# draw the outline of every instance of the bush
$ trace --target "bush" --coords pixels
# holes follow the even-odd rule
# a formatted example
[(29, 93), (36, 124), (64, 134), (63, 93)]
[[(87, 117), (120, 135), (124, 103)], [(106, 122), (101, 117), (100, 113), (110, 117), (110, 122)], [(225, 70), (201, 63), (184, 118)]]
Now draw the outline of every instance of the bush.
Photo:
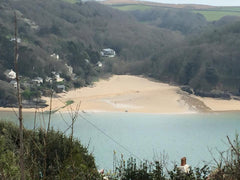
[(216, 166), (211, 169), (209, 166), (205, 165), (202, 167), (190, 168), (188, 172), (186, 173), (179, 169), (177, 165), (174, 166), (173, 170), (167, 170), (169, 169), (164, 170), (165, 166), (164, 165), (165, 160), (156, 161), (153, 163), (147, 161), (141, 162), (137, 166), (137, 161), (133, 157), (129, 158), (126, 163), (122, 156), (117, 166), (112, 175), (110, 175), (110, 179), (115, 180), (175, 180), (240, 180), (240, 141), (238, 133), (232, 142), (229, 137), (227, 137), (230, 148), (227, 151), (219, 152), (220, 160), (214, 159)]
[[(45, 164), (44, 160), (46, 157), (46, 174), (45, 179), (71, 179), (74, 177), (81, 180), (90, 179), (92, 180), (99, 179), (99, 175), (96, 168), (93, 156), (87, 152), (87, 148), (83, 147), (78, 140), (73, 140), (62, 133), (58, 131), (50, 130), (46, 137), (46, 132), (43, 130), (34, 131), (26, 130), (24, 132), (24, 142), (25, 152), (24, 156), (25, 162), (25, 169), (26, 179), (42, 179), (44, 174)], [(18, 166), (19, 154), (19, 135), (18, 128), (13, 125), (8, 123), (0, 122), (0, 179), (20, 179), (19, 177), (20, 171)]]

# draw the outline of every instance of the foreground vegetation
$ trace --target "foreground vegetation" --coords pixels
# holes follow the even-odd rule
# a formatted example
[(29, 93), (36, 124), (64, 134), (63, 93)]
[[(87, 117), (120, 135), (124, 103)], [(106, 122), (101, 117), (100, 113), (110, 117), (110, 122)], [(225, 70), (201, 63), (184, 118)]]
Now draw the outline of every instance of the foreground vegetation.
[[(238, 180), (240, 177), (240, 142), (237, 135), (236, 138), (233, 142), (228, 138), (229, 149), (216, 155), (215, 164), (214, 166), (206, 165), (189, 169), (188, 173), (181, 171), (176, 164), (173, 169), (166, 168), (167, 161), (166, 156), (162, 156), (153, 162), (146, 161), (138, 162), (135, 158), (130, 158), (126, 161), (121, 157), (119, 161), (114, 162), (114, 169), (103, 175), (98, 173), (93, 156), (87, 152), (87, 148), (83, 147), (79, 141), (73, 139), (71, 135), (68, 137), (61, 132), (52, 130), (47, 131), (39, 129), (37, 130), (24, 130), (24, 153), (25, 173), (26, 179), (69, 179), (90, 180), (106, 178), (107, 177), (111, 180), (207, 180)], [(4, 122), (0, 122), (0, 179), (20, 179), (19, 156), (19, 129), (12, 124)]]
[[(87, 149), (81, 145), (79, 141), (72, 139), (72, 137), (68, 137), (62, 133), (51, 130), (47, 131), (39, 129), (35, 131), (28, 130), (24, 130), (24, 152), (25, 173), (26, 179), (79, 179), (83, 180), (86, 179), (90, 180), (99, 179), (99, 175), (97, 171), (93, 156), (88, 153)], [(0, 179), (20, 179), (19, 156), (19, 129), (13, 125), (8, 123), (0, 122)]]
[(227, 137), (229, 146), (228, 150), (215, 154), (213, 158), (216, 164), (214, 165), (210, 164), (204, 165), (201, 167), (189, 167), (188, 172), (184, 172), (179, 169), (179, 165), (175, 165), (173, 169), (170, 169), (166, 167), (167, 162), (166, 155), (163, 154), (161, 157), (153, 162), (146, 161), (138, 163), (136, 159), (130, 157), (126, 162), (122, 156), (113, 173), (110, 173), (109, 177), (113, 180), (119, 179), (124, 180), (238, 180), (240, 177), (240, 143), (239, 136), (237, 135), (233, 142)]

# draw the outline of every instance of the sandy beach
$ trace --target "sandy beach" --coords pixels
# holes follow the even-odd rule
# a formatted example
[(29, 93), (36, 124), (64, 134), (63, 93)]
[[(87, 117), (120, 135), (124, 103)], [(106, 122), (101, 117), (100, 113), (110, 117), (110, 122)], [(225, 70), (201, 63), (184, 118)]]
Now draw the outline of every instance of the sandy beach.
[[(52, 103), (52, 110), (57, 111), (66, 112), (78, 110), (80, 111), (105, 112), (131, 112), (154, 113), (193, 113), (200, 112), (223, 111), (227, 111), (240, 110), (240, 101), (234, 100), (225, 100), (209, 98), (204, 98), (193, 96), (181, 91), (179, 87), (150, 80), (146, 78), (136, 76), (124, 75), (115, 75), (107, 79), (102, 79), (97, 82), (91, 87), (86, 87), (77, 89), (64, 93), (57, 94), (58, 98), (53, 98)], [(12, 111), (12, 108), (0, 108), (0, 111)], [(24, 109), (25, 112), (34, 112), (36, 109)], [(49, 107), (42, 109), (38, 109), (41, 111), (49, 111)], [(72, 105), (67, 105), (67, 101), (73, 101)], [(42, 97), (49, 103), (50, 99), (46, 97)]]

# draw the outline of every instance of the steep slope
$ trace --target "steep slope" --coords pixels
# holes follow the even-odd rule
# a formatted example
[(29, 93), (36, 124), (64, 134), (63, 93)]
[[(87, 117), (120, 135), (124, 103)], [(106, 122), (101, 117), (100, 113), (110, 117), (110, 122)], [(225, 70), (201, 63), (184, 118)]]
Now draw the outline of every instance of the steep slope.
[(156, 27), (169, 29), (174, 31), (178, 31), (182, 33), (182, 34), (186, 34), (197, 33), (204, 29), (208, 24), (206, 20), (202, 14), (192, 12), (192, 10), (188, 9), (184, 9), (164, 8), (154, 8), (152, 9), (148, 9), (144, 11), (140, 11), (138, 10), (134, 11), (130, 11), (130, 12), (137, 20), (141, 22), (145, 22), (145, 23)]
[[(152, 64), (151, 69), (152, 75), (157, 78), (162, 79), (184, 85), (189, 85), (193, 88), (198, 91), (210, 92), (211, 91), (231, 92), (236, 95), (239, 95), (240, 89), (240, 54), (239, 50), (240, 44), (240, 21), (234, 22), (227, 25), (219, 26), (207, 30), (201, 34), (189, 37), (181, 46), (176, 46), (170, 51), (167, 50), (153, 56), (151, 60)], [(200, 92), (201, 96), (205, 94)]]
[[(40, 1), (20, 0), (22, 1), (11, 1), (11, 7), (16, 10), (17, 10), (20, 21), (19, 26), (20, 36), (23, 38), (29, 39), (30, 43), (50, 52), (56, 51), (60, 54), (65, 47), (65, 43), (69, 41), (77, 42), (81, 44), (85, 47), (90, 47), (94, 50), (98, 51), (102, 48), (109, 47), (116, 49), (117, 53), (127, 59), (146, 58), (153, 52), (153, 49), (163, 46), (168, 42), (173, 42), (176, 35), (169, 31), (142, 25), (136, 21), (131, 16), (119, 11), (104, 6), (97, 3), (91, 2), (71, 4), (56, 0), (48, 1), (44, 0)], [(1, 23), (12, 22), (12, 18), (5, 18)], [(7, 14), (11, 14), (11, 10), (5, 10)], [(144, 55), (142, 52), (144, 48)], [(9, 24), (8, 27), (12, 27)]]
[[(3, 74), (6, 69), (13, 69), (13, 35), (14, 24), (13, 23), (13, 11), (17, 13), (19, 37), (21, 40), (19, 51), (19, 68), (23, 81), (29, 83), (34, 78), (39, 76), (44, 79), (52, 76), (52, 72), (58, 73), (66, 80), (64, 84), (67, 88), (83, 86), (91, 83), (95, 77), (98, 77), (102, 70), (95, 63), (103, 60), (99, 53), (102, 48), (111, 48), (115, 50), (117, 54), (116, 60), (132, 61), (147, 60), (157, 50), (175, 43), (183, 38), (180, 34), (164, 29), (144, 25), (135, 20), (131, 15), (94, 2), (76, 3), (69, 3), (57, 0), (38, 0), (34, 1), (28, 0), (2, 0), (0, 4), (0, 46), (2, 50), (0, 53), (0, 79), (6, 81), (5, 75)], [(31, 91), (40, 91), (44, 94), (52, 86), (44, 82), (42, 86), (34, 88), (30, 87)], [(56, 53), (60, 58), (54, 58), (49, 55)], [(56, 90), (58, 83), (54, 83), (52, 87)], [(69, 66), (73, 67), (73, 73), (69, 72)], [(31, 93), (37, 96), (41, 93)], [(23, 86), (23, 90), (29, 89)]]

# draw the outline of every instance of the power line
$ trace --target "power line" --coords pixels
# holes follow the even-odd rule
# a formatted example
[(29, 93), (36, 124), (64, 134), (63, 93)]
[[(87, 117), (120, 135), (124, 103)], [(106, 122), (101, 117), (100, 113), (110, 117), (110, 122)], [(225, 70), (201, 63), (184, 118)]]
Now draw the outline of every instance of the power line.
[(131, 155), (138, 159), (138, 160), (142, 161), (143, 160), (129, 150), (128, 149), (128, 148), (118, 142), (112, 137), (105, 132), (101, 129), (98, 127), (93, 123), (89, 120), (80, 114), (79, 115), (79, 116), (91, 125), (96, 129), (102, 133), (104, 135), (115, 143), (130, 154)]

